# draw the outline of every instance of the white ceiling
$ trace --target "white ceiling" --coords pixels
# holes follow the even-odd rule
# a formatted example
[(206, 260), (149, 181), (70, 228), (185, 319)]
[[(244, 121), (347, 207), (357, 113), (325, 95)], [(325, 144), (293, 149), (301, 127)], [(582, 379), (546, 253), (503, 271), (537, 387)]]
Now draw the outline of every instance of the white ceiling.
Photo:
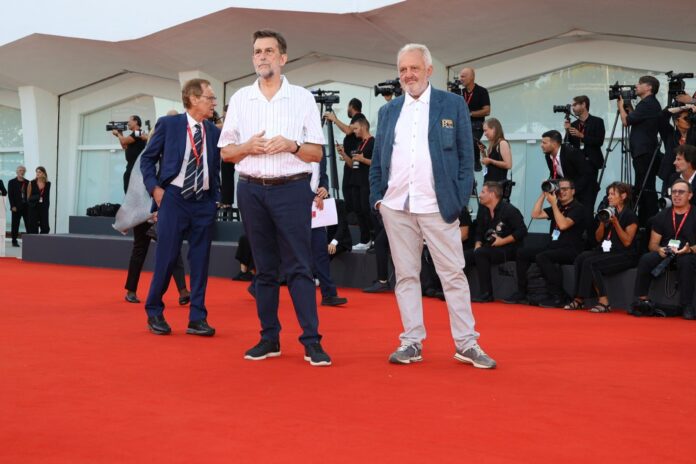
[[(281, 30), (289, 42), (288, 54), (294, 68), (315, 61), (317, 56), (342, 58), (390, 66), (394, 64), (396, 51), (406, 42), (419, 42), (428, 45), (436, 59), (447, 66), (471, 63), (478, 65), (493, 63), (571, 42), (602, 39), (692, 50), (696, 49), (696, 9), (691, 1), (673, 0), (660, 3), (646, 0), (585, 0), (581, 1), (527, 0), (520, 2), (497, 0), (478, 1), (430, 0), (411, 0), (362, 13), (334, 14), (228, 8), (134, 40), (112, 42), (34, 34), (0, 47), (0, 88), (13, 90), (22, 85), (35, 85), (57, 94), (62, 94), (120, 73), (125, 70), (178, 80), (179, 71), (200, 70), (226, 83), (253, 73), (250, 56), (252, 31), (262, 28)], [(696, 64), (676, 63), (674, 67), (693, 72)]]

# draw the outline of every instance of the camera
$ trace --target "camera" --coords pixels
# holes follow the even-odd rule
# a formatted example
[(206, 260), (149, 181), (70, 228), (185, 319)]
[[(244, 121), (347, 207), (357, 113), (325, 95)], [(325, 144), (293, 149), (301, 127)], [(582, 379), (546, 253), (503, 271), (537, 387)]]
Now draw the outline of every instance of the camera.
[(672, 106), (679, 106), (675, 99), (679, 95), (685, 94), (686, 82), (685, 84), (684, 79), (690, 78), (694, 78), (694, 73), (679, 73), (675, 74), (673, 71), (669, 71), (664, 74), (669, 78), (668, 85), (668, 103)]
[(600, 210), (597, 215), (598, 220), (605, 223), (610, 221), (609, 220), (614, 216), (615, 216), (616, 212), (615, 208), (611, 206), (609, 206), (605, 208)]
[(662, 210), (668, 208), (672, 206), (672, 202), (670, 198), (668, 197), (662, 197), (658, 199), (658, 206), (660, 210)]
[(651, 271), (651, 275), (656, 278), (662, 275), (673, 260), (675, 259), (676, 255), (675, 251), (670, 247), (662, 248), (667, 256)]
[(447, 90), (452, 93), (455, 93), (461, 95), (464, 88), (462, 81), (458, 79), (454, 79), (453, 81), (448, 81), (447, 84)]
[(122, 132), (128, 130), (128, 121), (110, 121), (106, 126), (106, 131), (111, 131), (116, 130), (120, 132)]
[(484, 234), (482, 245), (485, 246), (492, 246), (496, 239), (496, 231), (493, 229), (488, 229)]
[(637, 98), (636, 89), (635, 85), (622, 85), (617, 82), (609, 87), (609, 100), (615, 100), (621, 97), (625, 101), (629, 101)]
[(541, 190), (546, 193), (554, 193), (559, 190), (558, 180), (554, 179), (550, 179), (543, 182), (542, 182), (541, 186)]
[(398, 79), (394, 79), (378, 83), (374, 87), (374, 93), (375, 97), (381, 95), (386, 96), (391, 95), (398, 96), (402, 95), (403, 91), (401, 87), (400, 81)]
[(314, 96), (315, 102), (319, 104), (326, 105), (331, 105), (336, 104), (340, 102), (340, 96), (338, 95), (340, 91), (326, 90), (318, 89), (310, 91)]
[(571, 107), (570, 103), (565, 105), (554, 105), (553, 108), (553, 113), (564, 113), (568, 118), (570, 115), (571, 111)]

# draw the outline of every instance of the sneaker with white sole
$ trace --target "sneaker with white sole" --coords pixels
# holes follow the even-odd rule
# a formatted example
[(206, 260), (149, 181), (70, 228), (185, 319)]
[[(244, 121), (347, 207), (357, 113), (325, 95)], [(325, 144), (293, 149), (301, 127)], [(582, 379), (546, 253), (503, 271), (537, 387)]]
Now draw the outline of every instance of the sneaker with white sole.
[(495, 368), (497, 364), (493, 359), (488, 356), (478, 344), (476, 344), (464, 350), (457, 349), (454, 358), (459, 361), (464, 363), (471, 364), (476, 368), (489, 369)]
[(389, 358), (389, 362), (395, 364), (409, 364), (413, 362), (418, 362), (422, 361), (422, 351), (421, 347), (415, 344), (410, 344), (408, 345), (403, 345), (399, 346), (395, 352), (391, 354)]
[(313, 366), (329, 366), (332, 364), (330, 356), (325, 352), (319, 342), (315, 342), (305, 346), (305, 351), (304, 360), (309, 362)]
[(281, 355), (281, 351), (280, 349), (279, 342), (266, 339), (261, 339), (259, 343), (250, 349), (246, 351), (244, 359), (251, 360), (262, 360), (271, 357), (277, 357)]
[(371, 245), (371, 242), (367, 242), (369, 243), (359, 243), (355, 245), (352, 246), (352, 250), (359, 251), (365, 251), (369, 249)]

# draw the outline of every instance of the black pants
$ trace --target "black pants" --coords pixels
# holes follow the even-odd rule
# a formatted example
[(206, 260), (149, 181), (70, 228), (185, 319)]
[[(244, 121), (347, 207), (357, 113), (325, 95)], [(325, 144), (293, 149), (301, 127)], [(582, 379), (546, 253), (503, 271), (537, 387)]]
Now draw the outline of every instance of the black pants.
[(242, 235), (239, 237), (237, 250), (234, 258), (242, 264), (246, 266), (248, 271), (251, 271), (254, 267), (253, 254), (252, 256), (251, 247), (249, 241), (246, 235)]
[(658, 211), (656, 187), (656, 178), (659, 165), (659, 161), (657, 158), (650, 169), (650, 164), (653, 153), (639, 155), (633, 158), (633, 165), (635, 174), (634, 191), (634, 198), (637, 198), (645, 180), (645, 184), (638, 206), (639, 225), (643, 227), (647, 226), (649, 218), (653, 217)]
[(48, 204), (43, 203), (39, 203), (35, 205), (29, 205), (28, 210), (28, 215), (29, 227), (27, 228), (27, 232), (33, 234), (41, 233), (42, 234), (47, 234), (50, 232), (49, 219), (49, 208)]
[(596, 171), (593, 171), (593, 181), (581, 191), (578, 191), (575, 197), (583, 206), (585, 211), (585, 229), (587, 238), (587, 242), (593, 245), (596, 243), (594, 236), (596, 229), (594, 218), (595, 206), (597, 195), (600, 189), (598, 184), (596, 183), (597, 175)]
[(20, 220), (23, 220), (25, 229), (28, 233), (29, 229), (28, 214), (28, 208), (26, 204), (20, 207), (16, 207), (17, 211), (12, 211), (11, 218), (11, 234), (12, 242), (14, 243), (18, 240)]
[(483, 123), (472, 123), (473, 146), (474, 154), (474, 161), (480, 161), (480, 153), (478, 143), (483, 135)]
[(389, 279), (388, 270), (388, 264), (390, 252), (390, 248), (387, 235), (381, 217), (378, 213), (373, 213), (373, 221), (375, 229), (375, 234), (374, 247), (377, 264), (377, 280), (386, 281)]
[[(125, 289), (131, 292), (137, 292), (139, 280), (149, 247), (151, 237), (146, 234), (151, 225), (147, 222), (134, 226), (133, 231), (134, 238), (132, 251), (129, 262), (128, 272), (125, 287)], [(172, 275), (179, 291), (186, 289), (185, 272), (184, 265), (180, 254), (173, 269)]]
[(506, 245), (501, 247), (495, 247), (483, 246), (473, 250), (473, 256), (477, 273), (479, 278), (479, 289), (481, 294), (487, 293), (492, 295), (492, 281), (491, 268), (493, 264), (500, 264), (515, 259), (517, 250), (517, 246), (511, 245)]
[[(688, 305), (692, 304), (692, 300), (694, 291), (694, 274), (696, 271), (696, 256), (689, 254), (677, 256), (673, 262), (677, 268), (677, 281), (679, 285), (679, 303), (682, 307)], [(642, 256), (638, 264), (634, 294), (637, 297), (649, 295), (649, 290), (652, 279), (651, 271), (663, 260), (657, 252), (649, 252)]]
[(562, 297), (564, 293), (562, 285), (563, 281), (563, 277), (560, 265), (573, 263), (578, 254), (578, 250), (571, 247), (559, 247), (551, 248), (546, 247), (542, 248), (522, 248), (517, 251), (516, 260), (516, 271), (518, 287), (518, 291), (525, 294), (527, 290), (527, 270), (532, 263), (536, 263), (539, 267), (548, 285), (549, 293), (554, 296)]
[(353, 185), (350, 190), (351, 200), (353, 210), (356, 214), (360, 231), (360, 243), (368, 243), (370, 240), (370, 219), (371, 211), (369, 203), (369, 186), (357, 185)]
[(611, 275), (635, 267), (639, 257), (634, 253), (619, 252), (607, 253), (600, 249), (596, 249), (583, 252), (576, 257), (575, 264), (575, 273), (576, 285), (574, 295), (583, 298), (588, 298), (596, 296), (607, 296), (607, 293), (602, 276)]
[(220, 173), (221, 177), (220, 196), (220, 203), (224, 205), (233, 205), (235, 198), (235, 182), (234, 178), (235, 174), (235, 167), (234, 163), (224, 162), (221, 165)]
[(353, 206), (351, 191), (351, 175), (352, 167), (349, 165), (345, 165), (344, 168), (341, 189), (344, 201), (345, 211), (346, 215), (354, 211)]

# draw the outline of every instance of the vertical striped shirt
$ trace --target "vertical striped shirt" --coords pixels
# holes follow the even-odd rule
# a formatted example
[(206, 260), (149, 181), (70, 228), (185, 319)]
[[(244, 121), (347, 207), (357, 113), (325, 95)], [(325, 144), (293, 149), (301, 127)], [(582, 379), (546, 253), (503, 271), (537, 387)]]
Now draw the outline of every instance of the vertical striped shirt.
[[(303, 87), (291, 85), (285, 77), (281, 76), (281, 87), (269, 102), (261, 92), (258, 80), (253, 84), (237, 91), (230, 99), (218, 146), (222, 148), (229, 144), (242, 144), (261, 131), (265, 131), (264, 138), (269, 139), (279, 135), (300, 144), (309, 143), (323, 145), (325, 140), (318, 108), (311, 93)], [(247, 176), (267, 178), (289, 176), (302, 173), (312, 173), (311, 165), (290, 152), (282, 152), (273, 155), (265, 154), (247, 156), (235, 165), (236, 171)]]

